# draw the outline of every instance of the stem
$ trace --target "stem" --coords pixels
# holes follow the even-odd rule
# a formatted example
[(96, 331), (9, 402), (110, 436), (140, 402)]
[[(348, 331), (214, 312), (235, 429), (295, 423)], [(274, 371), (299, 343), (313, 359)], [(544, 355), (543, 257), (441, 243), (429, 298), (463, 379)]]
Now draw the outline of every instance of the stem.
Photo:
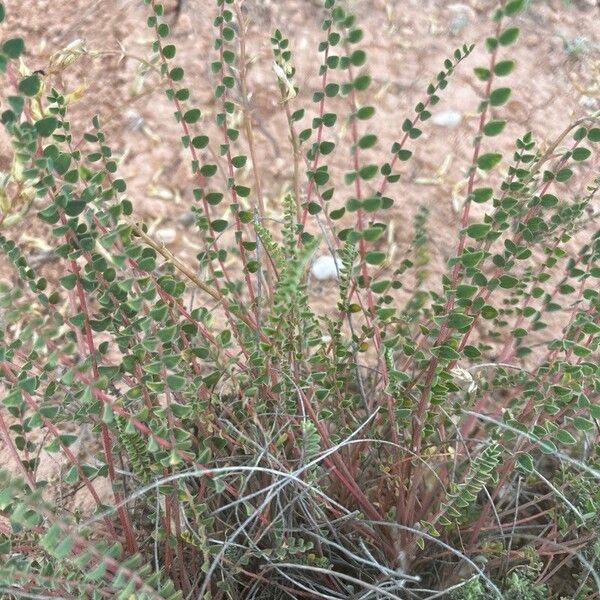
[[(128, 513), (121, 504), (123, 497), (115, 488), (116, 476), (109, 429), (105, 422), (100, 425), (103, 449), (108, 469), (109, 477), (115, 501), (119, 507), (117, 511), (125, 534), (127, 550), (132, 554), (137, 552), (137, 545)], [(92, 362), (92, 369), (95, 380), (100, 378), (94, 341), (90, 323), (90, 318), (84, 291), (81, 281), (79, 265), (74, 259), (70, 261), (71, 270), (76, 275), (76, 291), (81, 310), (84, 316), (84, 332), (90, 358)], [(62, 208), (59, 212), (62, 224), (66, 226), (66, 220)], [(65, 235), (68, 244), (72, 238), (68, 231)]]
[[(240, 58), (239, 73), (239, 79), (241, 88), (242, 104), (246, 134), (252, 166), (252, 172), (254, 177), (258, 206), (258, 211), (262, 223), (266, 217), (261, 181), (255, 147), (251, 113), (248, 100), (249, 96), (247, 87), (246, 44), (245, 34), (246, 36), (247, 26), (243, 19), (237, 1), (234, 8), (239, 24)], [(272, 301), (274, 284), (273, 281), (273, 268), (269, 261), (265, 271), (267, 285), (269, 292), (269, 301)]]
[[(325, 101), (325, 95), (324, 91), (327, 84), (327, 79), (328, 71), (327, 62), (330, 46), (328, 42), (324, 55), (323, 64), (324, 69), (321, 82), (321, 91), (323, 95), (319, 103), (319, 125), (317, 131), (317, 137), (315, 155), (310, 171), (314, 172), (318, 166), (320, 155), (319, 149), (324, 126), (322, 119), (324, 113)], [(309, 180), (306, 199), (300, 223), (304, 229), (308, 213), (308, 206), (312, 197), (312, 194), (315, 188), (314, 177)], [(327, 30), (327, 39), (329, 39), (332, 27), (331, 24)], [(295, 200), (300, 203), (300, 197)]]

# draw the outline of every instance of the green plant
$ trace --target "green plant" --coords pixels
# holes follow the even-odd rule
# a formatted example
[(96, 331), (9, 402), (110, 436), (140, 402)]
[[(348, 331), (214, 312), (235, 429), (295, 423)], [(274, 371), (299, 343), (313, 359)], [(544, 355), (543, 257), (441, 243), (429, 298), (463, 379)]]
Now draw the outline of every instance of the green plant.
[[(598, 458), (600, 299), (598, 291), (600, 240), (593, 207), (600, 180), (593, 167), (600, 135), (597, 115), (576, 120), (543, 150), (528, 131), (517, 140), (514, 155), (505, 158), (492, 145), (507, 123), (500, 115), (513, 90), (498, 81), (516, 67), (508, 52), (520, 34), (514, 20), (525, 0), (503, 1), (492, 16), (493, 33), (486, 41), (488, 63), (473, 69), (483, 91), (455, 250), (441, 279), (429, 277), (428, 206), (414, 220), (411, 252), (398, 263), (386, 251), (389, 216), (407, 163), (454, 73), (474, 50), (466, 43), (446, 59), (411, 116), (399, 121), (398, 139), (387, 152), (379, 152), (362, 31), (342, 2), (323, 1), (320, 84), (313, 96), (313, 116), (302, 106), (289, 39), (278, 29), (271, 38), (275, 74), (290, 151), (289, 190), (278, 203), (281, 226), (266, 213), (264, 176), (256, 146), (247, 73), (246, 19), (238, 0), (216, 0), (213, 121), (194, 105), (160, 2), (145, 0), (154, 41), (145, 68), (155, 74), (173, 107), (194, 176), (194, 219), (202, 247), (194, 263), (169, 251), (138, 218), (99, 115), (80, 139), (69, 120), (69, 97), (18, 61), (25, 48), (19, 37), (4, 41), (0, 62), (7, 90), (1, 118), (14, 149), (13, 170), (1, 190), (0, 246), (19, 284), (0, 288), (3, 327), (0, 345), (0, 433), (11, 467), (0, 472), (0, 582), (7, 597), (44, 595), (131, 598), (435, 597), (446, 591), (458, 598), (547, 596), (549, 572), (571, 559), (581, 581), (572, 591), (595, 590), (597, 511)], [(62, 276), (40, 275), (10, 235), (33, 207), (50, 232)], [(336, 257), (339, 295), (323, 318), (313, 312), (307, 272), (320, 244)], [(73, 515), (38, 473), (41, 455), (58, 456), (68, 490), (85, 489), (96, 510)], [(83, 459), (73, 449), (78, 426), (91, 425), (94, 445)], [(85, 50), (71, 47), (53, 56), (53, 69), (66, 69)], [(545, 570), (517, 566), (533, 551)], [(547, 327), (547, 315), (561, 311), (564, 328)], [(582, 195), (571, 184), (578, 176), (591, 181)], [(466, 565), (469, 574), (452, 584), (452, 575)], [(202, 305), (192, 308), (192, 293), (202, 297)]]
[(536, 585), (529, 570), (517, 570), (508, 577), (506, 589), (504, 593), (504, 597), (511, 600), (541, 600), (547, 597), (548, 593), (547, 587), (543, 585)]
[(463, 582), (459, 589), (452, 592), (452, 598), (459, 600), (482, 600), (486, 598), (486, 593), (485, 588), (479, 577), (475, 576), (470, 579)]

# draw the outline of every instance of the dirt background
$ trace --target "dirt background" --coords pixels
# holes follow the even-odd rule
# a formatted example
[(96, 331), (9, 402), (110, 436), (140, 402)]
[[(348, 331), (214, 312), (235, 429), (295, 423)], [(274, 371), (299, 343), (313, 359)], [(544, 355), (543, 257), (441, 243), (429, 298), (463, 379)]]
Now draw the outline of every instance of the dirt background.
[[(74, 139), (80, 140), (94, 114), (99, 113), (138, 217), (175, 253), (192, 258), (203, 246), (189, 218), (193, 184), (187, 151), (181, 148), (179, 126), (172, 117), (173, 107), (162, 92), (155, 72), (144, 73), (136, 57), (149, 60), (153, 32), (146, 27), (147, 8), (141, 0), (5, 0), (8, 15), (2, 30), (25, 37), (27, 52), (23, 60), (31, 70), (47, 70), (49, 57), (77, 39), (83, 39), (88, 53), (58, 76), (48, 76), (45, 82), (68, 94), (83, 85), (83, 97), (70, 108)], [(460, 3), (437, 0), (349, 0), (348, 4), (366, 35), (360, 46), (368, 51), (367, 69), (375, 82), (359, 101), (377, 106), (377, 117), (367, 124), (381, 139), (377, 149), (369, 157), (380, 163), (388, 159), (390, 144), (400, 137), (403, 119), (412, 117), (415, 104), (424, 98), (426, 88), (456, 47), (475, 42), (475, 52), (457, 69), (434, 112), (445, 114), (446, 124), (434, 118), (423, 125), (423, 137), (407, 146), (416, 153), (410, 162), (401, 164), (402, 180), (388, 190), (395, 200), (389, 223), (388, 247), (392, 264), (400, 259), (410, 244), (413, 219), (420, 205), (430, 208), (429, 231), (433, 252), (431, 271), (443, 271), (446, 258), (454, 253), (465, 173), (469, 165), (483, 84), (473, 76), (473, 67), (488, 65), (483, 41), (494, 31), (489, 17), (495, 1), (473, 0)], [(500, 84), (514, 87), (509, 104), (493, 110), (492, 117), (510, 119), (503, 135), (484, 140), (484, 151), (502, 151), (510, 159), (515, 138), (531, 129), (542, 147), (550, 143), (570, 121), (600, 109), (600, 4), (594, 0), (533, 0), (515, 22), (522, 30), (520, 42), (502, 53), (517, 62), (516, 70)], [(257, 145), (258, 166), (269, 216), (280, 218), (282, 195), (292, 187), (292, 160), (272, 60), (270, 35), (277, 26), (290, 40), (300, 94), (292, 103), (293, 110), (305, 106), (307, 115), (297, 130), (308, 127), (317, 107), (310, 100), (318, 84), (320, 22), (324, 15), (319, 2), (310, 0), (244, 0), (243, 5), (248, 24), (250, 104)], [(178, 16), (175, 0), (164, 2), (177, 50), (176, 63), (184, 67), (193, 103), (203, 109), (204, 121), (193, 133), (212, 129), (214, 78), (211, 73), (214, 3), (207, 0), (183, 0)], [(7, 232), (31, 257), (49, 250), (50, 234), (31, 216)], [(349, 128), (335, 127), (336, 152), (329, 161), (336, 180), (351, 167)], [(590, 165), (598, 162), (598, 151), (569, 184), (554, 191), (573, 199), (590, 179)], [(333, 282), (312, 286), (316, 309), (332, 307)], [(11, 157), (5, 140), (0, 133), (0, 171), (10, 169)], [(353, 189), (341, 186), (332, 203), (341, 207)], [(14, 283), (14, 273), (0, 257), (0, 278)], [(253, 184), (251, 172), (243, 169), (239, 183)], [(350, 111), (346, 102), (336, 103), (340, 119)], [(42, 268), (51, 275), (52, 264)], [(481, 185), (487, 176), (482, 174), (477, 181)]]
[[(192, 183), (188, 153), (180, 145), (181, 130), (172, 117), (173, 108), (159, 88), (156, 73), (141, 74), (143, 67), (132, 57), (149, 58), (152, 33), (145, 25), (147, 9), (141, 0), (8, 0), (5, 30), (25, 37), (27, 50), (25, 61), (29, 69), (47, 69), (49, 57), (77, 39), (83, 39), (90, 55), (82, 57), (59, 76), (47, 76), (46, 83), (68, 93), (83, 85), (83, 97), (70, 108), (75, 141), (81, 138), (95, 113), (100, 114), (138, 217), (144, 219), (172, 249), (196, 251), (202, 247), (193, 228), (188, 230)], [(477, 120), (476, 110), (483, 85), (473, 75), (473, 67), (488, 65), (483, 41), (494, 31), (489, 16), (496, 1), (477, 0), (461, 3), (432, 0), (348, 0), (348, 4), (366, 35), (360, 46), (368, 51), (367, 67), (375, 83), (358, 100), (377, 106), (377, 118), (367, 123), (381, 139), (373, 157), (380, 163), (388, 159), (390, 144), (400, 136), (403, 118), (412, 117), (415, 104), (425, 97), (425, 89), (455, 48), (465, 43), (476, 43), (476, 51), (458, 68), (430, 120), (422, 126), (424, 136), (407, 146), (415, 151), (412, 161), (401, 165), (402, 181), (388, 189), (395, 199), (388, 239), (401, 255), (413, 232), (409, 225), (421, 204), (430, 208), (429, 231), (440, 269), (455, 245), (458, 210)], [(485, 139), (484, 151), (505, 151), (505, 161), (511, 157), (514, 139), (530, 129), (543, 147), (557, 136), (571, 120), (600, 109), (600, 8), (597, 0), (530, 0), (527, 10), (515, 19), (522, 30), (520, 42), (504, 51), (502, 57), (515, 59), (518, 67), (498, 84), (514, 87), (509, 103), (492, 111), (495, 118), (510, 118), (503, 136)], [(292, 161), (272, 63), (270, 35), (277, 26), (290, 40), (300, 93), (292, 108), (306, 107), (306, 115), (298, 130), (310, 125), (316, 107), (310, 99), (318, 84), (317, 72), (320, 61), (316, 48), (323, 35), (319, 27), (324, 14), (317, 0), (246, 0), (242, 3), (248, 23), (248, 48), (251, 109), (258, 149), (258, 165), (267, 207), (274, 218), (280, 215), (280, 198), (291, 186)], [(211, 117), (215, 111), (212, 93), (215, 84), (207, 58), (214, 59), (213, 43), (215, 6), (207, 0), (182, 0), (177, 14), (177, 0), (166, 0), (165, 7), (177, 53), (176, 63), (184, 66), (192, 101), (204, 111), (201, 128), (211, 131)], [(336, 151), (329, 162), (339, 175), (350, 169), (350, 133), (348, 127), (335, 127)], [(9, 234), (27, 247), (44, 246), (44, 238), (27, 218), (25, 227), (16, 227)], [(10, 169), (10, 154), (3, 139), (0, 148), (0, 170)], [(352, 187), (338, 190), (332, 204), (340, 207), (352, 191)], [(336, 103), (340, 119), (349, 111), (347, 103)], [(456, 121), (451, 126), (435, 123), (436, 116)], [(568, 193), (578, 192), (577, 180), (569, 182)], [(252, 185), (250, 170), (240, 174)]]

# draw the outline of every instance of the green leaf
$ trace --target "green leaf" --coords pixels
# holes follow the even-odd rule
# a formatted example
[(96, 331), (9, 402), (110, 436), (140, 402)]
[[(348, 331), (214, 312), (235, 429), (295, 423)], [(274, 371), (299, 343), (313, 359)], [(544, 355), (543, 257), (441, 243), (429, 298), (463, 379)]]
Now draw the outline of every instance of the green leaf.
[(501, 288), (505, 289), (509, 289), (513, 288), (517, 285), (518, 281), (515, 277), (505, 274), (506, 275), (502, 275), (499, 279), (499, 284)]
[(377, 165), (366, 165), (359, 170), (359, 175), (362, 179), (367, 180), (372, 179), (377, 173), (378, 169)]
[(450, 328), (457, 329), (463, 329), (469, 326), (474, 320), (474, 318), (468, 315), (458, 312), (453, 312), (448, 315), (447, 323)]
[(72, 290), (75, 287), (77, 279), (76, 275), (72, 272), (71, 274), (64, 276), (59, 279), (61, 286), (68, 290)]
[(188, 88), (180, 88), (175, 94), (175, 98), (180, 101), (185, 101), (189, 99), (190, 93)]
[(325, 185), (329, 180), (329, 175), (326, 169), (327, 168), (323, 169), (316, 170), (318, 171), (314, 173), (313, 178), (316, 184), (320, 186)]
[(238, 196), (243, 197), (247, 197), (249, 196), (251, 192), (251, 188), (250, 188), (246, 186), (237, 185), (233, 187)]
[(64, 210), (67, 215), (73, 217), (79, 215), (84, 210), (86, 203), (81, 200), (71, 200), (67, 205)]
[(491, 74), (491, 73), (488, 69), (480, 67), (476, 67), (475, 69), (474, 67), (474, 72), (477, 78), (482, 81), (486, 81), (490, 78)]
[(38, 384), (38, 380), (36, 376), (32, 376), (19, 381), (19, 387), (27, 392), (27, 393), (32, 394), (34, 393)]
[(440, 359), (449, 361), (454, 360), (460, 360), (460, 354), (450, 346), (446, 344), (432, 348), (432, 352)]
[(384, 320), (391, 319), (389, 318), (393, 317), (396, 310), (395, 308), (380, 308), (376, 311), (379, 319)]
[(247, 161), (247, 157), (244, 155), (240, 155), (232, 158), (232, 163), (235, 168), (240, 168), (244, 167)]
[(377, 211), (381, 206), (382, 200), (380, 196), (375, 196), (365, 199), (362, 203), (362, 208), (368, 212), (372, 212)]
[(350, 60), (353, 66), (359, 67), (365, 64), (366, 60), (366, 51), (359, 49), (354, 51), (350, 57)]
[(36, 95), (40, 91), (41, 87), (41, 81), (37, 75), (32, 75), (25, 78), (20, 81), (18, 87), (19, 91), (20, 91), (27, 96), (31, 97)]
[(592, 420), (586, 419), (582, 417), (575, 417), (573, 420), (574, 426), (580, 431), (590, 431), (595, 429), (595, 426)]
[(106, 571), (107, 567), (106, 562), (101, 561), (90, 571), (85, 574), (84, 579), (86, 581), (95, 581), (101, 579), (104, 575)]
[(319, 146), (319, 152), (324, 155), (327, 155), (331, 153), (335, 148), (335, 143), (330, 141), (323, 141)]
[(217, 165), (211, 164), (204, 164), (200, 169), (200, 173), (205, 177), (210, 177), (215, 175), (217, 171)]
[(104, 403), (103, 408), (102, 421), (107, 424), (112, 424), (114, 421), (114, 414), (111, 405), (108, 403)]
[(530, 454), (525, 453), (521, 453), (517, 458), (517, 464), (524, 470), (528, 473), (532, 473), (534, 470), (534, 464), (533, 459)]
[(291, 120), (294, 122), (300, 121), (304, 116), (305, 111), (303, 110), (305, 109), (297, 109), (291, 116)]
[(201, 111), (199, 109), (195, 108), (189, 110), (185, 112), (183, 118), (186, 123), (191, 124), (195, 123), (199, 120), (201, 115)]
[(524, 9), (525, 5), (525, 0), (512, 0), (506, 4), (504, 8), (504, 12), (506, 16), (513, 16)]
[(513, 60), (505, 60), (497, 63), (494, 68), (494, 73), (498, 76), (506, 76), (510, 74), (514, 68), (515, 64)]
[(166, 380), (168, 385), (171, 390), (175, 391), (179, 391), (184, 387), (185, 383), (185, 378), (181, 376), (177, 375), (167, 375)]
[(193, 138), (191, 144), (197, 149), (201, 149), (205, 148), (208, 144), (209, 142), (209, 138), (205, 135), (201, 135)]
[(74, 541), (72, 537), (66, 536), (53, 548), (49, 549), (49, 553), (56, 559), (61, 560), (68, 556), (71, 552), (74, 545)]
[(372, 148), (377, 142), (377, 136), (373, 134), (367, 134), (360, 138), (358, 142), (358, 146), (362, 149)]
[(493, 195), (493, 188), (476, 188), (472, 193), (472, 198), (473, 202), (478, 203), (483, 203), (491, 199)]
[(25, 48), (25, 44), (23, 39), (19, 37), (15, 38), (12, 38), (3, 43), (2, 50), (9, 58), (13, 59), (17, 59), (23, 53)]
[(600, 128), (593, 128), (589, 130), (587, 135), (589, 140), (593, 142), (600, 142)]
[(467, 227), (466, 232), (468, 236), (474, 239), (481, 239), (485, 237), (489, 232), (491, 230), (491, 226), (489, 224), (477, 223), (471, 225)]
[(576, 443), (576, 439), (572, 436), (572, 434), (567, 431), (563, 429), (560, 429), (556, 434), (558, 441), (564, 444), (571, 445)]
[(583, 147), (579, 147), (575, 149), (574, 148), (572, 155), (573, 159), (576, 161), (583, 161), (587, 159), (591, 155), (591, 151), (587, 148)]
[(483, 133), (487, 136), (495, 136), (500, 134), (504, 129), (506, 125), (506, 121), (502, 120), (492, 120), (485, 125), (483, 129)]
[(486, 43), (486, 47), (489, 52), (491, 52), (497, 48), (498, 46), (498, 41), (496, 38), (488, 37), (485, 42)]
[(58, 120), (54, 117), (47, 117), (40, 120), (35, 123), (35, 128), (38, 134), (43, 137), (48, 137), (54, 132), (58, 125)]
[(457, 287), (456, 294), (457, 298), (461, 299), (465, 299), (470, 297), (474, 295), (479, 287), (467, 284), (459, 284)]
[(559, 201), (557, 197), (551, 194), (545, 194), (545, 195), (541, 197), (541, 205), (546, 208), (550, 208), (555, 206), (557, 205)]
[(498, 153), (486, 153), (479, 157), (477, 163), (478, 168), (485, 171), (490, 170), (496, 166), (502, 159), (502, 155)]
[(378, 265), (384, 262), (387, 255), (383, 252), (370, 251), (365, 254), (365, 261), (369, 264), (374, 265)]
[(353, 84), (355, 89), (359, 91), (363, 91), (367, 89), (370, 84), (371, 79), (369, 75), (364, 74), (359, 76), (354, 80)]
[(569, 179), (570, 179), (573, 174), (572, 170), (568, 168), (564, 168), (559, 171), (556, 175), (556, 181), (561, 182), (565, 182)]
[(216, 219), (211, 222), (211, 227), (214, 231), (219, 233), (223, 231), (227, 228), (228, 224), (228, 221), (223, 219)]
[(498, 42), (503, 46), (507, 46), (515, 42), (519, 36), (520, 30), (518, 27), (509, 27), (502, 32), (498, 38)]
[(74, 464), (67, 472), (63, 477), (64, 482), (68, 484), (73, 484), (77, 482), (78, 480), (79, 474), (76, 466)]
[(482, 307), (481, 311), (481, 315), (483, 319), (490, 320), (495, 318), (498, 316), (498, 312), (493, 306), (489, 305), (486, 305)]
[(184, 75), (184, 69), (180, 67), (175, 67), (171, 70), (169, 75), (172, 81), (179, 81), (183, 79)]
[(324, 126), (329, 127), (333, 127), (335, 124), (337, 120), (337, 115), (334, 113), (325, 113), (322, 118), (322, 122)]
[(176, 53), (176, 49), (175, 45), (171, 44), (164, 46), (163, 50), (163, 54), (166, 59), (170, 59), (174, 58)]
[(371, 118), (375, 113), (375, 108), (371, 106), (364, 106), (360, 108), (359, 108), (357, 112), (356, 113), (357, 118), (363, 120), (367, 120)]
[(326, 96), (331, 98), (332, 97), (336, 96), (338, 93), (340, 88), (339, 84), (335, 83), (330, 83), (325, 86), (324, 92), (325, 91)]
[(67, 153), (62, 153), (53, 160), (53, 165), (55, 170), (58, 174), (63, 175), (67, 172), (71, 163), (71, 156)]
[(490, 104), (493, 106), (500, 106), (507, 102), (511, 94), (511, 89), (507, 87), (498, 88), (491, 92), (490, 97)]
[(22, 113), (24, 106), (24, 98), (21, 96), (7, 96), (7, 100), (13, 112), (18, 116)]

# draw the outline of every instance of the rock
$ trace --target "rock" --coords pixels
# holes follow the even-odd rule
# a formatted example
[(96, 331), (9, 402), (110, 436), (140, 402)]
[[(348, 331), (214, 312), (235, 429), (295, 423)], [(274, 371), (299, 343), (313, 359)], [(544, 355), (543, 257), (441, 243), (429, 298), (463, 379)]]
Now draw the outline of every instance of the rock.
[(128, 128), (135, 131), (141, 129), (144, 124), (144, 119), (140, 113), (133, 109), (126, 112), (126, 123)]
[(431, 120), (435, 125), (446, 127), (453, 128), (458, 126), (462, 120), (462, 115), (456, 111), (450, 110), (446, 110), (434, 114), (431, 118)]
[(473, 9), (468, 5), (460, 3), (449, 4), (447, 7), (451, 14), (451, 19), (448, 28), (449, 31), (452, 36), (460, 35), (468, 25), (474, 13)]
[(597, 110), (599, 106), (598, 99), (591, 96), (586, 95), (582, 95), (579, 100), (579, 104), (588, 111), (593, 112)]
[(177, 219), (177, 223), (187, 227), (191, 226), (195, 221), (195, 216), (193, 212), (189, 211), (187, 211), (179, 216)]
[(311, 275), (317, 280), (321, 281), (338, 278), (338, 270), (341, 269), (341, 264), (338, 257), (334, 258), (330, 253), (319, 257), (313, 262), (311, 269)]

